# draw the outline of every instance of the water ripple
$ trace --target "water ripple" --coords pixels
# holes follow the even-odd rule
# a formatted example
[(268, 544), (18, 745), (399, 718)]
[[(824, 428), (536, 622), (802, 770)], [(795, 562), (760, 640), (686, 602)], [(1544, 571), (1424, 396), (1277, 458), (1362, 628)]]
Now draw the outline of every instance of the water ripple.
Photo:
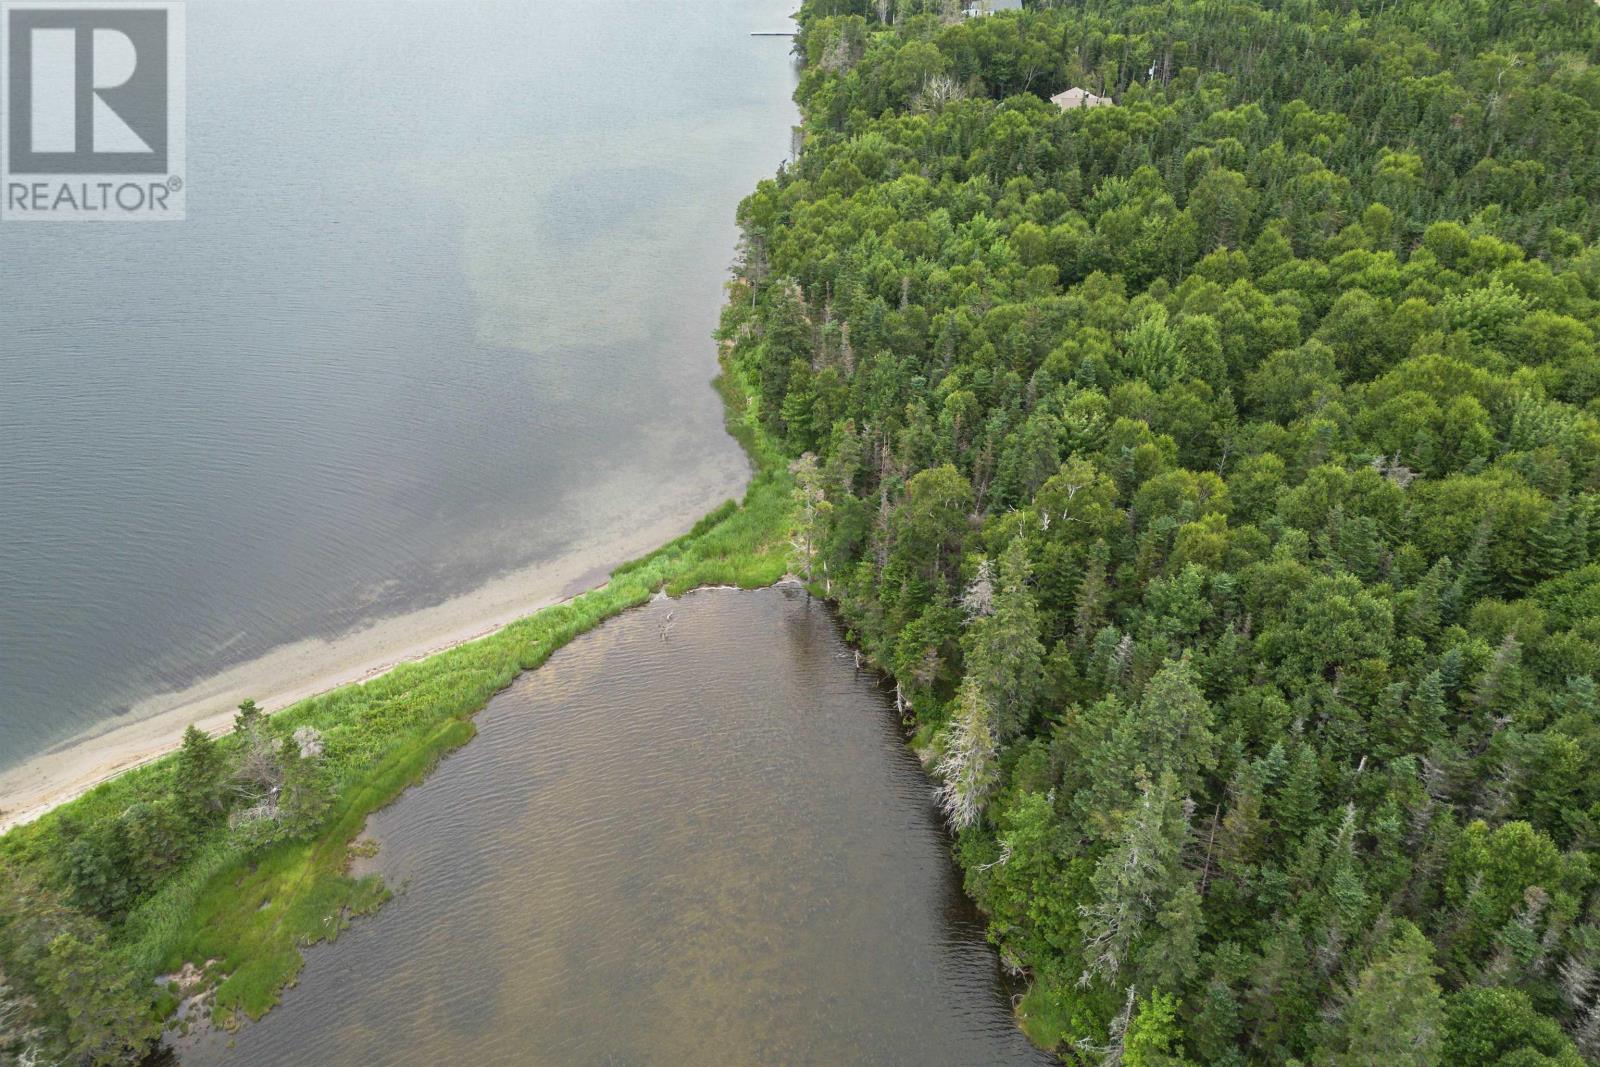
[[(752, 593), (707, 592), (633, 612), (576, 641), (500, 696), (479, 716), (480, 736), (373, 822), (383, 871), (408, 888), (398, 900), (333, 945), (318, 949), (282, 1007), (239, 1035), (233, 1052), (207, 1045), (185, 1055), (185, 1063), (251, 1064), (622, 1063), (683, 1064), (1046, 1064), (1016, 1028), (980, 921), (963, 898), (923, 772), (901, 742), (889, 698), (872, 675), (854, 670), (829, 611), (791, 589)], [(677, 614), (668, 640), (659, 631), (667, 611)]]

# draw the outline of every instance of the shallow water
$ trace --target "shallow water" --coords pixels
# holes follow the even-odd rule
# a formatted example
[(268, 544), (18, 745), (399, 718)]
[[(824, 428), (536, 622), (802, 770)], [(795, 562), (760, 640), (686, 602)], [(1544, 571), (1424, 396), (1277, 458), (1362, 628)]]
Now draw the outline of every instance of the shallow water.
[(626, 614), (574, 642), (492, 701), (477, 719), (481, 734), (369, 826), (382, 845), (377, 864), (403, 893), (334, 943), (313, 950), (300, 982), (261, 1023), (243, 1030), (230, 1051), (219, 1037), (183, 1055), (184, 1064), (919, 1064), (1049, 1063), (1014, 1026), (994, 955), (960, 886), (925, 775), (902, 741), (890, 699), (870, 672), (857, 671), (830, 610), (791, 587), (751, 593), (701, 592)]
[[(0, 768), (16, 764), (131, 708), (153, 714), (151, 701), (306, 638), (331, 638), (502, 582), (492, 608), (469, 605), (384, 640), (396, 651), (519, 613), (582, 574), (646, 549), (742, 488), (747, 465), (722, 428), (711, 339), (735, 238), (735, 205), (786, 157), (793, 114), (790, 42), (748, 32), (786, 27), (791, 1), (193, 0), (188, 3), (188, 221), (169, 225), (0, 225)], [(209, 711), (337, 673), (340, 652), (296, 654), (203, 691)], [(578, 555), (588, 562), (559, 574), (523, 569)], [(381, 648), (341, 661), (361, 671)]]

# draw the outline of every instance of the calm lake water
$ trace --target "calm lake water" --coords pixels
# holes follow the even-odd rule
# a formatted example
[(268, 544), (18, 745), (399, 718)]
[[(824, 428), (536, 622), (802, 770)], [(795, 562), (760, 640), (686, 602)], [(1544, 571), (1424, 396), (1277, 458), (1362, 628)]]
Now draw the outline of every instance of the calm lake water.
[(891, 699), (870, 672), (857, 671), (829, 609), (792, 587), (754, 592), (705, 591), (626, 614), (568, 646), (492, 701), (477, 719), (481, 734), (368, 827), (381, 844), (376, 864), (402, 891), (387, 907), (308, 956), (308, 967), (281, 1007), (239, 1034), (231, 1051), (221, 1036), (182, 1055), (184, 1065), (682, 1064), (1042, 1064), (1054, 1061), (1031, 1048), (1012, 1020), (993, 952), (960, 888), (928, 780), (901, 739)]
[[(748, 33), (785, 27), (794, 0), (482, 0), (365, 2), (192, 0), (188, 5), (188, 222), (163, 225), (6, 225), (0, 228), (0, 769), (146, 702), (305, 638), (337, 638), (380, 618), (405, 617), (545, 561), (585, 557), (590, 571), (645, 548), (645, 532), (682, 527), (742, 487), (746, 469), (707, 382), (716, 370), (712, 331), (735, 238), (735, 204), (786, 157), (793, 118), (790, 42)], [(501, 593), (506, 604), (562, 591), (536, 576)], [(217, 689), (217, 708), (263, 691)]]

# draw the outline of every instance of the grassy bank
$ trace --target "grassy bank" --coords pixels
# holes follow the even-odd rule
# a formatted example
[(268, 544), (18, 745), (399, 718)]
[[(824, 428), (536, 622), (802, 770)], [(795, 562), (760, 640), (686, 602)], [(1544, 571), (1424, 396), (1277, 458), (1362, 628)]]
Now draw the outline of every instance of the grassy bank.
[[(606, 585), (478, 639), (367, 681), (300, 702), (270, 717), (278, 738), (310, 726), (321, 737), (320, 771), (329, 782), (328, 804), (309, 832), (261, 846), (223, 822), (198, 841), (185, 843), (183, 863), (164, 874), (128, 907), (111, 917), (71, 916), (94, 925), (84, 940), (110, 959), (136, 992), (187, 963), (203, 967), (214, 986), (218, 1021), (260, 1017), (299, 972), (302, 947), (337, 936), (353, 917), (379, 907), (389, 895), (377, 877), (349, 877), (350, 848), (369, 816), (426, 776), (442, 756), (474, 736), (473, 715), (521, 672), (536, 668), (570, 640), (662, 590), (673, 596), (702, 585), (767, 586), (781, 577), (787, 568), (792, 482), (776, 450), (744, 412), (748, 408), (742, 386), (726, 376), (717, 383), (727, 405), (729, 429), (747, 449), (757, 470), (742, 502), (724, 503), (678, 540), (615, 570)], [(118, 831), (127, 813), (157, 804), (181, 804), (176, 754), (130, 772), (0, 838), (0, 887), (36, 886), (54, 908), (72, 908), (79, 843), (100, 826)], [(28, 941), (27, 892), (0, 893), (0, 947), (5, 953), (0, 995), (6, 973), (40, 1000), (45, 1029), (70, 1025), (51, 1016), (74, 1013), (69, 991), (51, 998), (55, 932)], [(103, 1057), (89, 1048), (93, 1035), (81, 1026), (59, 1040), (92, 1059), (115, 1060), (116, 1037), (102, 1043)], [(163, 993), (154, 1011), (165, 1018), (176, 1005), (176, 990)], [(236, 736), (220, 740), (222, 756), (236, 759), (243, 742)]]

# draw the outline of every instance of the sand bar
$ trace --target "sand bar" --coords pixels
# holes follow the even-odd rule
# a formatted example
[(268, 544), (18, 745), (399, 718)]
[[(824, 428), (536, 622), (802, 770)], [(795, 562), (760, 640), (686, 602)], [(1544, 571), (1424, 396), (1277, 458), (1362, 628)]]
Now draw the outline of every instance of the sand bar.
[[(0, 774), (0, 832), (30, 821), (115, 776), (174, 750), (190, 722), (215, 735), (230, 728), (236, 703), (249, 696), (271, 712), (340, 686), (374, 678), (397, 666), (481, 637), (521, 618), (604, 583), (611, 567), (646, 553), (686, 531), (694, 520), (681, 514), (612, 534), (602, 545), (503, 575), (474, 591), (429, 607), (381, 620), (332, 640), (309, 639), (282, 646), (255, 660), (221, 672), (183, 690), (142, 700), (128, 713)], [(697, 500), (694, 518), (716, 505)]]

